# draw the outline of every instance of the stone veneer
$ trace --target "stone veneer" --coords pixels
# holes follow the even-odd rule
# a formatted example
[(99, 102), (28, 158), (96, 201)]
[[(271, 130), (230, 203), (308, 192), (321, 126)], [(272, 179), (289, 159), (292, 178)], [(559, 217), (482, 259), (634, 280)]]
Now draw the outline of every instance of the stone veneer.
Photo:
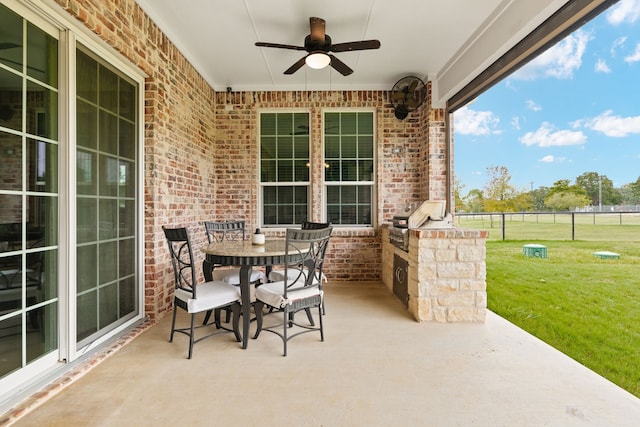
[(484, 322), (486, 313), (486, 247), (487, 231), (467, 230), (457, 228), (437, 229), (410, 229), (409, 250), (406, 252), (389, 243), (389, 224), (380, 227), (382, 246), (382, 279), (389, 290), (393, 293), (394, 255), (398, 255), (409, 262), (408, 279), (408, 309), (417, 321), (452, 322)]

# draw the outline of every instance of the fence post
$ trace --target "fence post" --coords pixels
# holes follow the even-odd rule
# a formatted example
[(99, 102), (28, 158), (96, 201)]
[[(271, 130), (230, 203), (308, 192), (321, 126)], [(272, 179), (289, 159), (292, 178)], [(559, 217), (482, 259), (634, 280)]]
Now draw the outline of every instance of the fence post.
[(571, 214), (571, 218), (572, 236), (572, 241), (575, 240), (575, 212), (572, 212)]
[(503, 211), (502, 216), (502, 240), (504, 241), (506, 239), (505, 232), (505, 214)]

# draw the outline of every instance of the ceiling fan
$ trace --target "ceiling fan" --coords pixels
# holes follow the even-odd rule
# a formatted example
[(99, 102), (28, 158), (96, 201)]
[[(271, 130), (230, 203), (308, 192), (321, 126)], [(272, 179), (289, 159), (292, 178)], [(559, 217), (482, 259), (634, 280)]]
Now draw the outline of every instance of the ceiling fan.
[(306, 51), (307, 55), (303, 57), (286, 70), (285, 69), (284, 74), (293, 74), (302, 67), (305, 63), (312, 68), (320, 69), (329, 65), (345, 76), (352, 74), (353, 70), (339, 59), (329, 52), (335, 53), (362, 50), (378, 49), (381, 46), (379, 40), (367, 40), (333, 44), (330, 37), (325, 32), (325, 20), (317, 17), (310, 17), (310, 34), (305, 37), (304, 46), (298, 46), (282, 44), (261, 42), (256, 42), (255, 45), (259, 47), (266, 47)]

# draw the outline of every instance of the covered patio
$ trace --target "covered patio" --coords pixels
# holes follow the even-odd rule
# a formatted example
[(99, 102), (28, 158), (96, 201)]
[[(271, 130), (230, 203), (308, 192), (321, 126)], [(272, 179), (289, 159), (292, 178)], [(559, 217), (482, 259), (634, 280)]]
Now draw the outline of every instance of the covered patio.
[[(16, 113), (0, 124), (12, 161), (3, 163), (6, 175), (27, 177), (34, 167), (23, 153), (32, 139), (45, 148), (48, 174), (0, 188), (0, 196), (13, 201), (29, 200), (36, 191), (28, 185), (48, 185), (41, 217), (24, 207), (2, 213), (2, 224), (16, 223), (21, 231), (15, 245), (4, 245), (0, 257), (17, 259), (23, 268), (32, 253), (50, 256), (39, 278), (51, 291), (41, 298), (11, 300), (10, 310), (0, 315), (13, 328), (6, 345), (13, 357), (0, 376), (0, 424), (37, 425), (189, 425), (235, 424), (360, 425), (630, 425), (640, 417), (639, 400), (487, 311), (483, 237), (466, 236), (475, 243), (432, 259), (423, 277), (408, 280), (413, 288), (472, 291), (448, 300), (455, 305), (473, 300), (473, 311), (431, 305), (426, 297), (409, 303), (432, 322), (419, 322), (383, 283), (393, 254), (384, 231), (394, 215), (410, 203), (443, 199), (452, 214), (454, 173), (452, 112), (611, 4), (613, 0), (476, 1), (460, 2), (321, 2), (282, 1), (286, 7), (274, 8), (262, 1), (198, 1), (177, 11), (174, 1), (118, 0), (1, 0), (4, 16), (13, 22), (0, 64)], [(229, 334), (197, 344), (193, 361), (186, 361), (184, 341), (166, 342), (175, 288), (162, 225), (190, 227), (196, 248), (204, 245), (203, 221), (245, 220), (248, 231), (261, 227), (268, 238), (282, 238), (287, 228), (308, 220), (335, 224), (326, 263), (327, 289), (326, 341), (320, 344), (312, 334), (292, 341), (289, 357), (283, 359), (278, 339), (263, 335), (243, 352)], [(378, 37), (383, 43), (379, 56), (349, 53), (344, 59), (354, 70), (352, 77), (303, 69), (294, 76), (282, 74), (293, 58), (277, 49), (264, 54), (255, 41), (301, 44), (310, 15), (325, 17), (336, 43)], [(392, 84), (410, 73), (424, 79), (425, 101), (402, 120), (393, 107)], [(29, 246), (29, 228), (36, 225), (47, 231), (45, 246)], [(427, 276), (454, 258), (458, 262), (435, 280)], [(274, 179), (291, 171), (294, 159), (303, 179)], [(273, 149), (279, 137), (298, 157)], [(283, 122), (290, 128), (271, 134), (266, 124)], [(447, 239), (457, 241), (464, 231), (450, 229)], [(44, 320), (37, 325), (27, 322), (35, 312)], [(24, 58), (43, 68), (34, 75)], [(19, 285), (26, 297), (26, 273)], [(44, 105), (26, 103), (27, 94)], [(331, 133), (333, 124), (348, 130)], [(286, 196), (273, 197), (275, 188)]]
[[(378, 426), (404, 425), (447, 426), (635, 426), (640, 418), (640, 401), (632, 395), (489, 311), (485, 324), (415, 323), (404, 307), (381, 283), (328, 283), (327, 290), (326, 340), (320, 343), (316, 333), (292, 340), (287, 358), (282, 357), (282, 341), (271, 335), (262, 335), (243, 351), (230, 334), (208, 339), (196, 346), (193, 360), (186, 360), (186, 338), (181, 336), (168, 343), (170, 315), (144, 329), (135, 339), (123, 338), (106, 346), (96, 357), (105, 359), (88, 372), (81, 364), (71, 374), (16, 409), (16, 415), (27, 412), (15, 426), (99, 425), (104, 426), (233, 425)], [(91, 358), (83, 365), (93, 365)]]

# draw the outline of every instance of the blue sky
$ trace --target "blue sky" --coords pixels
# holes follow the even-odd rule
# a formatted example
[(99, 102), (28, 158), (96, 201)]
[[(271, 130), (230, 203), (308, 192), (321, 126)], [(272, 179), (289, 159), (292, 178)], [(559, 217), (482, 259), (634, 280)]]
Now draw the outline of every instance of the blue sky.
[(640, 177), (640, 0), (622, 0), (467, 105), (454, 113), (454, 170), (456, 178), (463, 186), (461, 193), (465, 195), (472, 189), (483, 189), (488, 180), (487, 168), (491, 166), (506, 166), (511, 174), (511, 182), (517, 189), (526, 191), (543, 186), (550, 187), (558, 180), (567, 179), (574, 183), (576, 177), (586, 172), (596, 172), (611, 179), (616, 188), (635, 181)]

